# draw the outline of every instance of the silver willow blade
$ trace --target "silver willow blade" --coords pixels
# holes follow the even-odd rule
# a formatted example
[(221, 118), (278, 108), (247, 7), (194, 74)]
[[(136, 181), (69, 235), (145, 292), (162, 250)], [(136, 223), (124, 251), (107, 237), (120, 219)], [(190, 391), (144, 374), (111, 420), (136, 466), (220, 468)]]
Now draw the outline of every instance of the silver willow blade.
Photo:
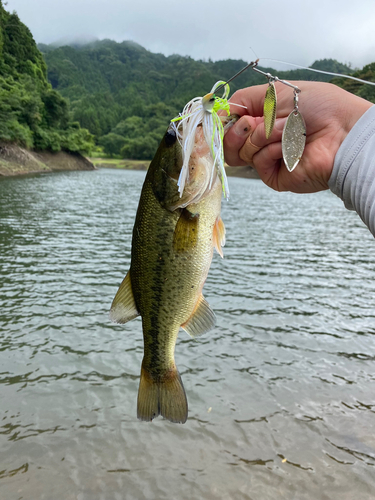
[(282, 138), (282, 153), (285, 164), (290, 173), (292, 172), (299, 162), (302, 156), (305, 147), (306, 139), (306, 129), (303, 117), (299, 111), (294, 109), (288, 117), (284, 127)]

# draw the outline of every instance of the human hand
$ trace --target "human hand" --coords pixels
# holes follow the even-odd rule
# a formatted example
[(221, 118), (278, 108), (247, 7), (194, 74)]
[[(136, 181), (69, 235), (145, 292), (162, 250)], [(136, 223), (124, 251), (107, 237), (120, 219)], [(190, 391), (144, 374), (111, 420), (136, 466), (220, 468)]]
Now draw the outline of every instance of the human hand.
[(292, 88), (276, 82), (277, 100), (277, 117), (274, 129), (269, 139), (265, 137), (263, 113), (264, 98), (268, 85), (255, 86), (237, 91), (229, 101), (246, 106), (247, 109), (232, 105), (231, 112), (242, 116), (224, 136), (225, 159), (229, 165), (236, 166), (252, 165), (256, 170), (265, 184), (277, 191), (290, 191), (298, 193), (316, 192), (327, 189), (336, 154), (341, 144), (358, 119), (371, 107), (372, 103), (347, 92), (333, 84), (318, 82), (297, 81), (292, 83), (301, 89), (299, 96), (299, 109), (306, 123), (306, 146), (300, 162), (292, 172), (288, 171), (282, 159), (282, 148), (281, 141), (283, 128), (287, 117), (293, 109), (294, 105)]

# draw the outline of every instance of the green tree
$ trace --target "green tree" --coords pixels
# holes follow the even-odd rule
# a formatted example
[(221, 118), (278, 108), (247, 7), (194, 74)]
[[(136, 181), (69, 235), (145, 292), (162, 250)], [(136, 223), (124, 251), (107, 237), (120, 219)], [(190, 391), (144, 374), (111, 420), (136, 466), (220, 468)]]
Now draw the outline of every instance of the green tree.
[(143, 159), (150, 160), (152, 159), (157, 149), (158, 145), (158, 140), (152, 137), (148, 136), (142, 136), (144, 137), (135, 138), (131, 139), (126, 137), (124, 145), (121, 150), (121, 155), (123, 158), (141, 160)]
[(100, 138), (99, 144), (103, 147), (104, 152), (110, 156), (119, 155), (124, 144), (126, 139), (122, 136), (112, 132)]
[(143, 133), (144, 129), (144, 122), (142, 118), (138, 116), (132, 116), (118, 123), (113, 130), (114, 133), (125, 137), (131, 138), (135, 138)]

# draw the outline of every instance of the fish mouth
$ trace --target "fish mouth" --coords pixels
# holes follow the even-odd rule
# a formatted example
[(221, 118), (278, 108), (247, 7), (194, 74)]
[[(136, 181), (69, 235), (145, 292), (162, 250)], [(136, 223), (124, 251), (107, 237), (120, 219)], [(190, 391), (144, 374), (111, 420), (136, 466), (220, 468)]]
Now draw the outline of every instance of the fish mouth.
[[(190, 157), (189, 165), (189, 169), (184, 190), (181, 197), (174, 205), (169, 208), (173, 211), (178, 208), (184, 208), (192, 204), (199, 203), (214, 187), (219, 180), (218, 170), (214, 167), (210, 149), (205, 139), (202, 124), (199, 124), (196, 129), (195, 144)], [(239, 119), (239, 115), (233, 114), (231, 115), (224, 115), (220, 116), (224, 129), (224, 134), (228, 131), (235, 122)]]
[(224, 129), (224, 134), (239, 120), (240, 116), (236, 114), (231, 114), (230, 116), (226, 115), (220, 116)]

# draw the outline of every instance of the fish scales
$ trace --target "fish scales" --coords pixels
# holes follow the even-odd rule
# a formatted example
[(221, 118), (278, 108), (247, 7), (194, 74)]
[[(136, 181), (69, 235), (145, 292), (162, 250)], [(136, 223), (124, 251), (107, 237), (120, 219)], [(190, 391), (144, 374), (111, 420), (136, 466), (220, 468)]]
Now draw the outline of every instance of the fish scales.
[[(162, 208), (153, 195), (151, 184), (146, 181), (140, 204), (148, 207), (147, 211), (142, 210), (140, 215), (136, 220), (133, 236), (133, 247), (130, 274), (136, 303), (142, 318), (146, 345), (144, 363), (153, 367), (154, 373), (157, 365), (155, 357), (161, 358), (163, 363), (172, 361), (175, 342), (180, 326), (188, 320), (197, 302), (197, 291), (201, 291), (209, 269), (213, 252), (212, 233), (216, 219), (215, 215), (207, 216), (201, 206), (188, 208), (191, 210), (195, 208), (200, 211), (199, 230), (201, 234), (196, 245), (183, 251), (175, 251), (173, 241), (174, 234), (180, 215)], [(165, 351), (152, 349), (153, 344), (161, 347), (164, 343)], [(222, 191), (218, 181), (213, 192)], [(170, 331), (171, 335), (165, 335), (165, 331)], [(154, 358), (150, 361), (150, 352)], [(209, 203), (212, 197), (205, 200)]]

